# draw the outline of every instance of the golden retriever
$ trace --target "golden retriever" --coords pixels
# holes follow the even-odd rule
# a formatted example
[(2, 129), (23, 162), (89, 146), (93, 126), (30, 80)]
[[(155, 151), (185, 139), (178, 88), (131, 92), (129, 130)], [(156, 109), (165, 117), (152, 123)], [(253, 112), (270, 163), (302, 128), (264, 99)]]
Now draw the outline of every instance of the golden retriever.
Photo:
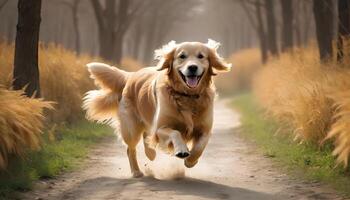
[(157, 66), (144, 68), (136, 72), (129, 72), (101, 63), (94, 63), (86, 64), (96, 85), (100, 86), (100, 90), (89, 91), (84, 98), (83, 108), (87, 110), (87, 118), (99, 122), (112, 124), (118, 131), (127, 146), (127, 153), (133, 177), (140, 177), (144, 175), (139, 168), (136, 156), (136, 147), (142, 136), (146, 156), (151, 160), (155, 160), (156, 154), (155, 148), (157, 147), (184, 160), (185, 167), (192, 168), (197, 162), (210, 138), (213, 119), (213, 103), (215, 95), (215, 88), (211, 77), (218, 72), (230, 71), (231, 64), (227, 63), (218, 55), (217, 50), (220, 44), (212, 40), (208, 40), (206, 44), (198, 42), (186, 42), (177, 44), (173, 41), (155, 51), (155, 58), (159, 60)]

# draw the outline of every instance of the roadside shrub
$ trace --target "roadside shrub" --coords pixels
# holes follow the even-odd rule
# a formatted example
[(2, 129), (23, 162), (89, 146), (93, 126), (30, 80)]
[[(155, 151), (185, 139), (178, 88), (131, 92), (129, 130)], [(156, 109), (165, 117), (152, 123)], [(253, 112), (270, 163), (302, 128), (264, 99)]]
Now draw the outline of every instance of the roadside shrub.
[(318, 144), (323, 144), (326, 140), (334, 138), (334, 149), (333, 154), (338, 156), (338, 161), (347, 166), (350, 149), (350, 128), (349, 130), (350, 96), (345, 92), (350, 90), (350, 69), (343, 68), (333, 63), (325, 65), (320, 64), (316, 47), (309, 47), (309, 48), (296, 50), (292, 53), (286, 53), (271, 61), (258, 72), (254, 79), (254, 92), (259, 103), (266, 109), (267, 113), (276, 119), (294, 130), (295, 139), (302, 142), (312, 142)]
[(330, 130), (327, 135), (326, 139), (330, 139), (334, 138), (335, 150), (334, 148), (333, 154), (338, 156), (336, 161), (344, 163), (347, 167), (350, 153), (350, 79), (349, 81), (350, 74), (350, 70), (346, 69), (341, 69), (337, 74), (337, 78), (333, 84), (333, 89), (329, 95), (329, 97), (334, 101), (334, 105), (335, 113), (333, 117), (334, 122)]
[(40, 149), (40, 136), (43, 126), (43, 122), (44, 118), (43, 113), (43, 108), (52, 108), (51, 103), (40, 99), (29, 98), (22, 95), (22, 91), (13, 91), (7, 90), (0, 86), (0, 169), (6, 168), (8, 161), (8, 155), (23, 155), (27, 149)]
[(136, 71), (144, 67), (143, 64), (134, 59), (129, 57), (126, 57), (121, 60), (120, 68), (125, 70), (128, 71)]
[[(85, 55), (77, 56), (75, 53), (60, 46), (52, 44), (45, 45), (39, 44), (39, 64), (41, 92), (43, 100), (28, 98), (22, 95), (22, 91), (11, 91), (14, 51), (14, 45), (9, 45), (5, 43), (0, 43), (0, 169), (4, 169), (7, 164), (9, 155), (17, 155), (21, 156), (30, 149), (33, 150), (40, 148), (41, 133), (45, 117), (47, 122), (52, 124), (73, 123), (78, 121), (83, 118), (84, 114), (81, 108), (82, 102), (82, 97), (85, 92), (95, 87), (85, 66), (88, 62), (105, 62), (101, 59)], [(123, 69), (133, 71), (140, 68), (141, 64), (130, 58), (122, 60)], [(52, 108), (56, 109), (44, 109), (45, 108)]]
[(230, 72), (220, 74), (215, 77), (215, 84), (218, 89), (219, 94), (229, 94), (243, 92), (251, 89), (252, 78), (261, 66), (260, 56), (259, 49), (247, 49), (233, 54), (230, 58), (227, 59), (228, 62), (232, 63), (232, 67)]
[[(44, 45), (40, 43), (39, 50), (39, 64), (41, 91), (42, 97), (43, 99), (56, 102), (54, 111), (47, 112), (45, 116), (48, 118), (49, 122), (58, 123), (64, 122), (67, 123), (71, 123), (80, 119), (84, 116), (81, 107), (83, 94), (95, 87), (85, 66), (88, 62), (104, 62), (111, 64), (99, 58), (86, 55), (77, 56), (74, 52), (66, 49), (61, 46), (52, 44)], [(0, 84), (2, 84), (9, 89), (11, 85), (13, 65), (14, 45), (9, 45), (4, 43), (0, 43)], [(140, 68), (141, 64), (131, 58), (126, 58), (122, 60), (122, 68), (130, 71), (134, 71)]]

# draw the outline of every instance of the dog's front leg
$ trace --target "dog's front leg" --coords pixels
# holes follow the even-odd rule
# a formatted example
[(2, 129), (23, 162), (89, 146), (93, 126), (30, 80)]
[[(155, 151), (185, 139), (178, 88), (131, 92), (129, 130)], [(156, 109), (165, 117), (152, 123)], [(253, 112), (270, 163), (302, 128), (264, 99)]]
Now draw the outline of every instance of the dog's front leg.
[(192, 148), (190, 152), (190, 156), (185, 159), (184, 163), (186, 167), (191, 168), (197, 164), (199, 158), (202, 154), (208, 142), (210, 135), (211, 134), (206, 134), (197, 139), (194, 139), (192, 146)]
[(173, 151), (174, 155), (180, 158), (185, 158), (189, 156), (189, 151), (182, 137), (180, 132), (176, 130), (169, 128), (159, 128), (156, 132), (157, 137), (159, 140), (160, 146), (163, 148), (165, 148), (171, 151)]

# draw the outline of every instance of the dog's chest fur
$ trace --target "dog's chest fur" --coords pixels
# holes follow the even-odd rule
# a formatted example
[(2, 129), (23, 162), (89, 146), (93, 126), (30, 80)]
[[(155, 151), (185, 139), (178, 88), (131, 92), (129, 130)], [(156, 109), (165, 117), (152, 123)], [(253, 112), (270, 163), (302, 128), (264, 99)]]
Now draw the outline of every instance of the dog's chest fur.
[(210, 95), (206, 93), (199, 95), (186, 95), (173, 92), (169, 90), (169, 96), (173, 105), (177, 112), (182, 118), (181, 122), (185, 124), (186, 130), (185, 137), (189, 139), (199, 133), (194, 133), (194, 130), (201, 132), (204, 127), (202, 127), (204, 123), (203, 122), (207, 120), (208, 108), (208, 101), (213, 101)]

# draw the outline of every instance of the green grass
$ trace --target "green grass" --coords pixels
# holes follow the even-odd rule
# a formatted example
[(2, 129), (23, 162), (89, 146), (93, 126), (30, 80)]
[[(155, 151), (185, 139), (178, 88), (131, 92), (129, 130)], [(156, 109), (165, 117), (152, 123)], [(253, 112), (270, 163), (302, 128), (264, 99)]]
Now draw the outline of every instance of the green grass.
[(311, 180), (323, 182), (331, 185), (336, 189), (350, 196), (350, 175), (349, 168), (345, 169), (341, 166), (336, 166), (335, 158), (331, 154), (332, 147), (330, 143), (321, 148), (313, 144), (306, 144), (308, 143), (299, 144), (293, 141), (291, 130), (285, 128), (281, 129), (283, 126), (266, 117), (263, 112), (254, 101), (252, 95), (248, 94), (244, 94), (236, 97), (233, 99), (232, 104), (233, 108), (240, 112), (243, 131), (242, 132), (242, 136), (255, 143), (261, 148), (264, 154), (274, 160), (280, 165), (293, 175)]
[(81, 162), (87, 155), (91, 146), (101, 141), (103, 138), (114, 137), (113, 131), (108, 127), (87, 122), (88, 121), (83, 121), (69, 127), (63, 126), (54, 131), (48, 131), (43, 134), (43, 144), (41, 150), (34, 152), (30, 152), (23, 158), (12, 158), (6, 171), (0, 171), (0, 199), (7, 198), (14, 190), (27, 190), (31, 188), (33, 182), (41, 178), (52, 178), (63, 172), (79, 167)]

